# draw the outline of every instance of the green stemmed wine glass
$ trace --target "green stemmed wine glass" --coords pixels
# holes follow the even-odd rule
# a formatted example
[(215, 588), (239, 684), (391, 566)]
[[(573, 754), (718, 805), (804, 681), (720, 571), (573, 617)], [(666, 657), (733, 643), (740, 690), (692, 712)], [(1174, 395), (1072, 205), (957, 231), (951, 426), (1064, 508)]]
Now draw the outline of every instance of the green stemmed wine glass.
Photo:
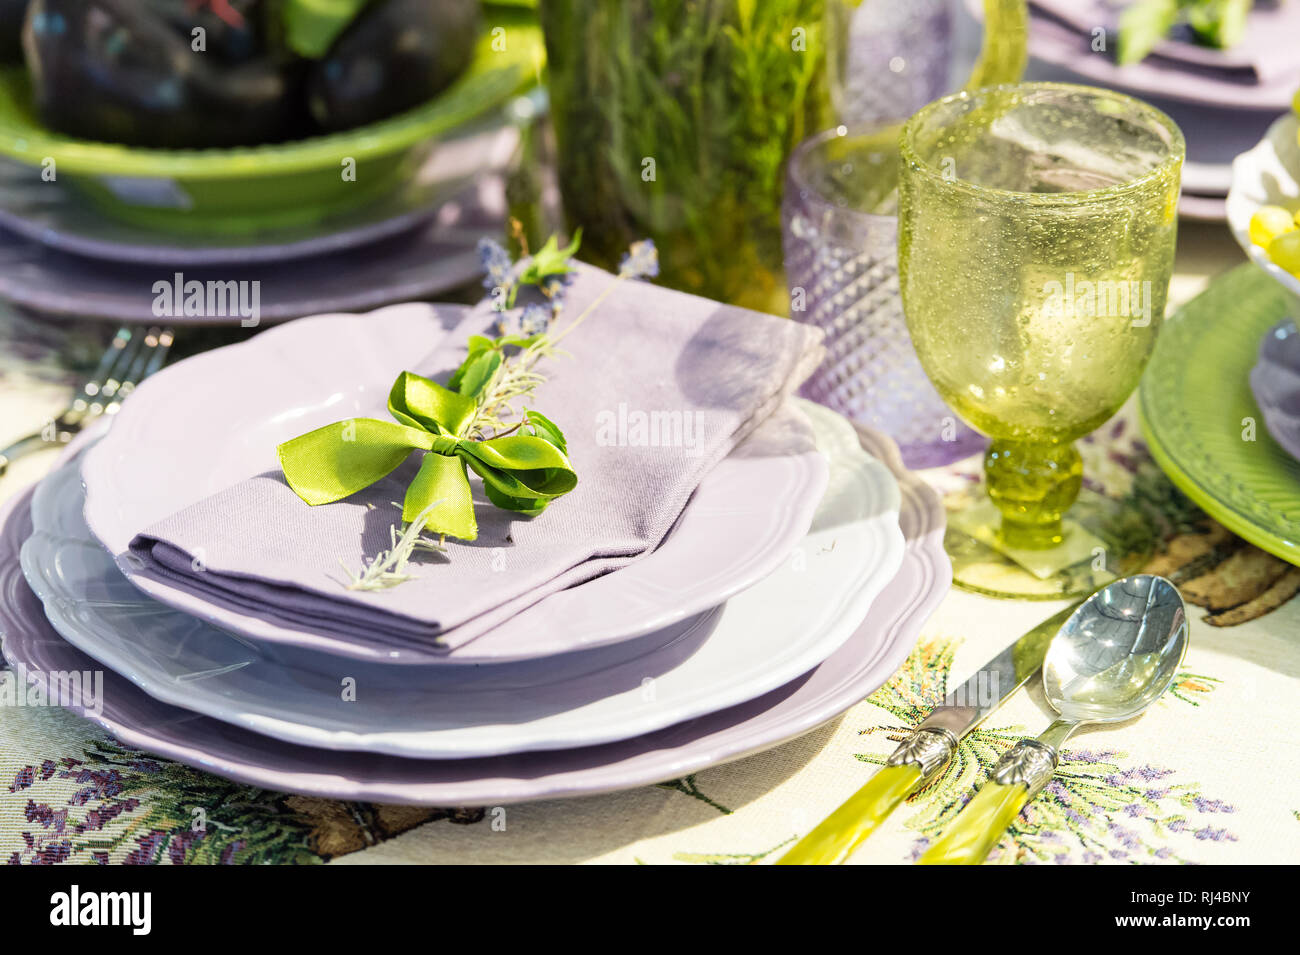
[(899, 273), (906, 320), (922, 366), (953, 411), (992, 440), (984, 464), (988, 501), (953, 515), (949, 543), (958, 584), (997, 595), (1053, 598), (1086, 592), (1129, 569), (1111, 546), (1104, 527), (1105, 507), (1094, 501), (1078, 521), (1064, 518), (1081, 493), (1082, 462), (1073, 442), (1109, 419), (1133, 391), (1151, 352), (1163, 314), (1175, 250), (1176, 206), (1185, 147), (1180, 130), (1166, 115), (1137, 99), (1104, 90), (1064, 84), (1028, 83), (963, 92), (932, 102), (909, 119), (901, 134)]

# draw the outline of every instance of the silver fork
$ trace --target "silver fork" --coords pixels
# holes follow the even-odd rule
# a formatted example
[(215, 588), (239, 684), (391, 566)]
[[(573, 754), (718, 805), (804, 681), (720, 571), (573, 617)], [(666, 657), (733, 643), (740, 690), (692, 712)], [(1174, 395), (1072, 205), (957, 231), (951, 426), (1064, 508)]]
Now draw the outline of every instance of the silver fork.
[(18, 440), (0, 451), (0, 478), (4, 475), (13, 461), (41, 449), (65, 445), (79, 432), (101, 416), (115, 414), (137, 384), (160, 368), (165, 361), (174, 339), (171, 328), (136, 326), (124, 326), (119, 328), (93, 374), (64, 411), (41, 429)]

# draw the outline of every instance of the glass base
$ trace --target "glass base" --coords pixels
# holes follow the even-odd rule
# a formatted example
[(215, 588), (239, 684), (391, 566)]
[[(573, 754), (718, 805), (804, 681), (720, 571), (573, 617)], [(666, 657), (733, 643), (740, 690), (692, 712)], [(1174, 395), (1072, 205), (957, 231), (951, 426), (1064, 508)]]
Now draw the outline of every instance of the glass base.
[(1084, 596), (1112, 580), (1137, 572), (1151, 557), (1156, 536), (1153, 528), (1134, 528), (1135, 513), (1120, 502), (1090, 491), (1082, 491), (1064, 522), (1066, 540), (1059, 547), (1030, 551), (1009, 547), (1000, 539), (998, 511), (984, 494), (982, 486), (948, 503), (949, 521), (944, 544), (952, 563), (955, 586), (985, 595), (1009, 599), (1053, 600)]

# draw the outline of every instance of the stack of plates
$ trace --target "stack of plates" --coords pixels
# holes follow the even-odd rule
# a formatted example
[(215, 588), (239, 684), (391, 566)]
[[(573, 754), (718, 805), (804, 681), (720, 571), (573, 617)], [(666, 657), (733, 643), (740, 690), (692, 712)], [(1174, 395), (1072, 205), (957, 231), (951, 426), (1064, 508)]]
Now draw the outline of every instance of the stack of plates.
[[(38, 181), (39, 170), (10, 160), (0, 161), (0, 297), (48, 315), (97, 317), (127, 323), (157, 323), (155, 282), (182, 274), (185, 281), (258, 281), (261, 321), (274, 322), (330, 311), (363, 310), (390, 302), (431, 297), (471, 282), (482, 272), (475, 246), (480, 236), (502, 234), (506, 215), (504, 175), (520, 140), (517, 127), (497, 121), (483, 123), (439, 143), (408, 181), (368, 202), (329, 214), (305, 226), (256, 228), (240, 235), (166, 233), (105, 215), (68, 184)], [(167, 324), (239, 322), (239, 317), (167, 315)]]
[[(800, 402), (817, 436), (818, 453), (757, 456), (734, 453), (706, 476), (670, 535), (653, 554), (625, 568), (551, 596), (477, 639), (443, 655), (381, 651), (365, 631), (329, 636), (233, 612), (137, 577), (125, 547), (133, 530), (268, 467), (267, 450), (295, 433), (303, 410), (386, 386), (412, 350), (461, 318), (460, 308), (404, 304), (363, 316), (324, 316), (291, 324), (177, 364), (143, 383), (109, 430), (82, 436), (45, 483), (10, 503), (0, 518), (0, 627), (6, 659), (32, 680), (51, 682), (63, 671), (107, 670), (102, 708), (69, 703), (126, 743), (261, 787), (342, 798), (421, 804), (483, 804), (611, 790), (669, 779), (777, 744), (831, 719), (882, 685), (907, 655), (922, 623), (948, 589), (950, 573), (942, 548), (943, 512), (936, 495), (903, 469), (892, 443), (818, 406)], [(262, 362), (275, 365), (275, 376), (248, 374)]]
[[(0, 236), (0, 297), (46, 314), (107, 318), (124, 323), (221, 324), (232, 320), (222, 315), (178, 316), (156, 312), (154, 284), (183, 271), (184, 282), (259, 282), (259, 321), (273, 322), (329, 311), (362, 310), (390, 302), (432, 297), (470, 282), (481, 273), (475, 247), (480, 235), (502, 233), (506, 216), (504, 174), (518, 147), (518, 131), (503, 114), (525, 123), (535, 116), (541, 100), (512, 98), (534, 85), (545, 53), (534, 13), (515, 4), (488, 3), (474, 57), (464, 74), (439, 94), (412, 109), (356, 128), (288, 142), (223, 149), (150, 149), (70, 138), (44, 126), (33, 112), (28, 71), (20, 67), (0, 69)], [(506, 50), (498, 49), (494, 38), (506, 30), (511, 39)]]

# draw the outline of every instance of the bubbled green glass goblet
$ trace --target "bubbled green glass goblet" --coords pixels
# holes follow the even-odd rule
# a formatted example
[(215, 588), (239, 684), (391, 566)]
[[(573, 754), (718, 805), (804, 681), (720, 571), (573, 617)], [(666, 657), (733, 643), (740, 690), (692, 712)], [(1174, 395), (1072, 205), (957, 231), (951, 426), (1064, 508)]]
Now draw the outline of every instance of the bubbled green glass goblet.
[(899, 273), (905, 316), (922, 367), (950, 406), (969, 424), (992, 439), (983, 464), (988, 501), (952, 515), (950, 539), (957, 583), (997, 595), (1057, 597), (1088, 591), (1123, 568), (1133, 553), (1115, 554), (1105, 531), (1105, 502), (1091, 501), (1085, 518), (1065, 519), (1080, 494), (1083, 472), (1075, 441), (1110, 419), (1133, 391), (1148, 360), (1163, 315), (1175, 251), (1176, 210), (1185, 142), (1175, 123), (1140, 100), (1104, 90), (1063, 84), (1031, 83), (987, 88), (946, 97), (924, 107), (908, 121), (901, 134)]

